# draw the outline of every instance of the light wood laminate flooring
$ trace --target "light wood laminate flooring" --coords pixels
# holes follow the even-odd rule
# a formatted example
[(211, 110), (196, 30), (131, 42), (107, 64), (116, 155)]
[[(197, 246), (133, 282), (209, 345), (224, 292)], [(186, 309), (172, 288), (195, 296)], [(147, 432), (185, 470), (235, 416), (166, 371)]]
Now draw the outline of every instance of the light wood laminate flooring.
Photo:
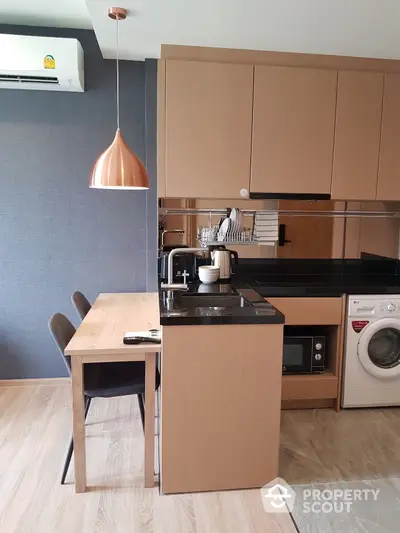
[(393, 477), (400, 477), (400, 408), (387, 408), (383, 409), (360, 409), (342, 410), (339, 414), (331, 409), (288, 411), (282, 412), (281, 429), (281, 451), (280, 474), (289, 484), (301, 484), (352, 481)]
[(296, 533), (290, 515), (269, 515), (264, 512), (259, 490), (234, 491), (166, 496), (160, 495), (158, 487), (144, 490), (143, 455), (144, 443), (136, 397), (130, 397), (93, 401), (87, 422), (87, 466), (89, 490), (86, 494), (75, 494), (72, 481), (74, 473), (72, 461), (65, 485), (60, 486), (60, 477), (71, 432), (71, 400), (69, 386), (14, 386), (0, 388), (0, 533), (31, 533), (46, 532), (69, 533), (125, 533), (131, 531), (138, 533), (251, 533), (261, 532), (276, 533)]
[[(339, 414), (332, 410), (285, 411), (282, 416), (281, 435), (281, 476), (295, 489), (296, 495), (293, 517), (300, 533), (328, 533), (333, 532), (354, 533), (399, 533), (400, 512), (400, 408), (386, 408), (384, 409), (364, 409), (342, 410)], [(334, 491), (339, 489), (349, 491), (352, 498), (353, 491), (361, 492), (370, 489), (378, 492), (376, 502), (372, 497), (353, 501), (348, 510), (326, 512), (308, 513), (304, 511), (305, 494), (302, 489), (315, 489), (319, 491)]]

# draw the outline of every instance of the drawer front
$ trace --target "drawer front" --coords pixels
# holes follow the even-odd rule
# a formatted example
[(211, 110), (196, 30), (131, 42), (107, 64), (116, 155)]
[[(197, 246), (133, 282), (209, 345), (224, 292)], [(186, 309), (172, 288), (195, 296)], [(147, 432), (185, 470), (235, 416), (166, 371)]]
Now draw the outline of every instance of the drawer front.
[(269, 297), (265, 299), (285, 315), (285, 325), (339, 325), (342, 321), (342, 298), (279, 298)]
[(336, 399), (338, 394), (338, 378), (333, 375), (326, 376), (322, 375), (307, 375), (305, 376), (298, 375), (294, 376), (283, 376), (282, 385), (282, 400), (301, 400), (324, 399)]

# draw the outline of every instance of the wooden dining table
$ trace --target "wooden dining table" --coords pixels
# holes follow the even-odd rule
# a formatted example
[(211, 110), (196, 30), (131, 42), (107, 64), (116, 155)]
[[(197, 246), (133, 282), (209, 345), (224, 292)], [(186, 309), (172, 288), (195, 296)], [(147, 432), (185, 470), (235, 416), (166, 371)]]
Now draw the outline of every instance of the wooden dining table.
[(145, 487), (154, 487), (155, 416), (155, 388), (156, 354), (162, 350), (161, 345), (150, 344), (130, 345), (123, 344), (124, 333), (132, 331), (145, 331), (156, 328), (160, 329), (159, 302), (158, 293), (102, 293), (98, 297), (66, 348), (64, 353), (71, 358), (72, 404), (75, 475), (75, 492), (80, 493), (85, 492), (87, 487), (85, 437), (85, 413), (83, 364), (130, 361), (145, 361), (145, 410), (144, 483)]

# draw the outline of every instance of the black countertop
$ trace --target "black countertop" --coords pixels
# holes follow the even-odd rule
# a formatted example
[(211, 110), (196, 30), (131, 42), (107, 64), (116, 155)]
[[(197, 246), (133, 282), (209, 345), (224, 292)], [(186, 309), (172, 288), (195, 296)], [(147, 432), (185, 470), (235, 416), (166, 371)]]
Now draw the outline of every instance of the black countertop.
[[(374, 278), (370, 279), (366, 278), (351, 277), (343, 278), (333, 276), (329, 278), (315, 278), (311, 281), (300, 277), (295, 277), (277, 280), (269, 279), (265, 280), (259, 278), (248, 282), (248, 286), (253, 288), (261, 295), (265, 297), (339, 297), (345, 294), (400, 294), (400, 284), (395, 280), (390, 277), (383, 277), (379, 279)], [(232, 284), (238, 283), (233, 279)]]
[(189, 286), (189, 291), (182, 295), (177, 291), (170, 291), (160, 290), (160, 322), (162, 326), (241, 324), (284, 324), (285, 316), (269, 303), (265, 301), (263, 297), (255, 291), (247, 287), (237, 288), (230, 284), (223, 283), (210, 285), (194, 284)]
[(284, 323), (284, 315), (263, 299), (270, 297), (340, 297), (344, 294), (400, 294), (400, 269), (398, 260), (363, 253), (360, 260), (305, 260), (283, 259), (241, 259), (235, 273), (229, 283), (223, 283), (210, 285), (196, 284), (190, 286), (189, 293), (216, 294), (241, 294), (250, 305), (229, 307), (198, 305), (193, 300), (189, 305), (176, 292), (173, 300), (168, 300), (166, 291), (160, 290), (160, 312), (162, 325), (227, 324), (275, 324)]
[(339, 297), (345, 294), (400, 294), (400, 284), (399, 261), (369, 254), (362, 254), (362, 260), (304, 260), (282, 259), (245, 259), (241, 261), (236, 272), (231, 281), (234, 287), (246, 285), (251, 287), (264, 297)]

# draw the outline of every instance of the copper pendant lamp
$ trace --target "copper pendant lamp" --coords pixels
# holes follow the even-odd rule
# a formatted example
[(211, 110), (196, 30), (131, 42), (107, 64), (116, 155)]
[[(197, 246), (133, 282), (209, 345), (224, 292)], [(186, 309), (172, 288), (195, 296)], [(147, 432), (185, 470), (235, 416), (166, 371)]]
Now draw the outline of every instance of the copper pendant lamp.
[(120, 131), (119, 78), (119, 21), (126, 18), (127, 12), (124, 8), (109, 8), (108, 15), (111, 19), (116, 20), (117, 36), (116, 87), (117, 115), (117, 130), (113, 142), (97, 159), (92, 169), (89, 180), (89, 187), (101, 189), (142, 190), (149, 189), (149, 179), (145, 168), (141, 160), (133, 153), (125, 142)]

